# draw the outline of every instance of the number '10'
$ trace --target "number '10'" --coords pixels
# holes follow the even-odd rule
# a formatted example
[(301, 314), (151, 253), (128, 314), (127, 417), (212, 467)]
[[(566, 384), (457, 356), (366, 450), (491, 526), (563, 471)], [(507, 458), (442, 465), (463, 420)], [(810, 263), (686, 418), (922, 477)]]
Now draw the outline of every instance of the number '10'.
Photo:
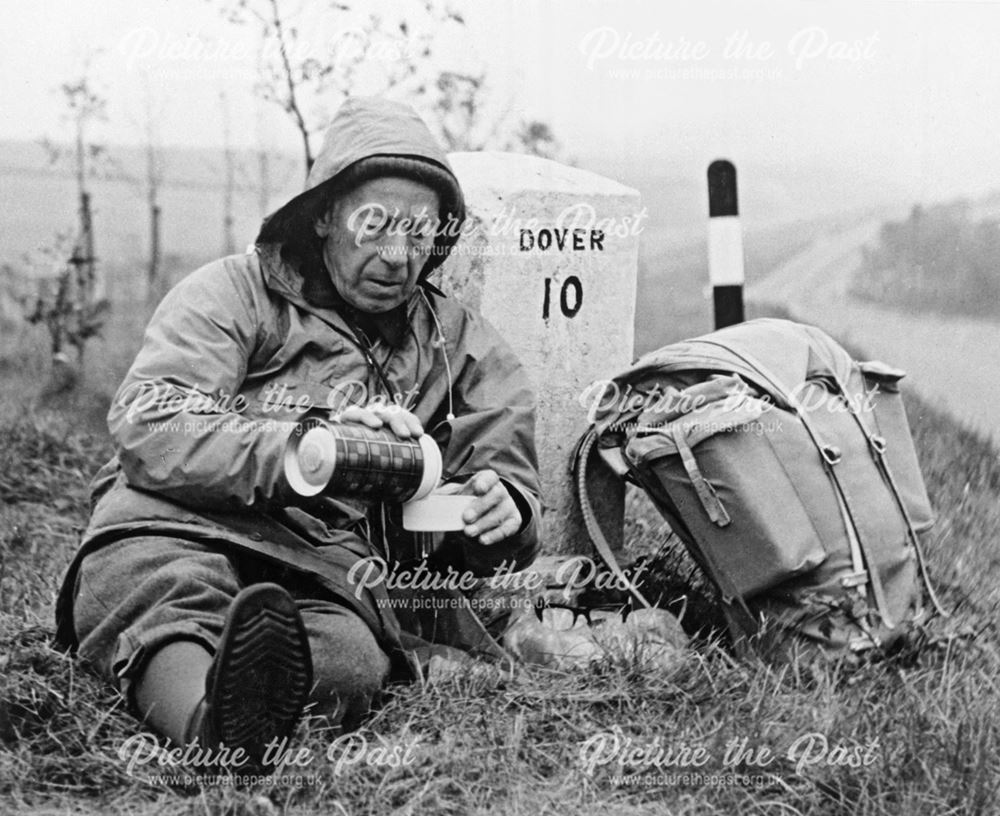
[[(559, 291), (559, 305), (561, 313), (568, 318), (574, 317), (579, 311), (582, 305), (583, 297), (581, 280), (574, 274), (566, 278)], [(549, 320), (552, 295), (551, 291), (553, 282), (551, 278), (544, 278), (544, 293), (542, 315), (543, 319)]]

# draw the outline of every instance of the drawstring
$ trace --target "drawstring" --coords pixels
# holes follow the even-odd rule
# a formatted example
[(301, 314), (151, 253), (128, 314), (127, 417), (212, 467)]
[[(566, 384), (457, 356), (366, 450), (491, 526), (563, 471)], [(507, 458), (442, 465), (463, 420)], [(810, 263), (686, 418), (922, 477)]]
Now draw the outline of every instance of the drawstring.
[(446, 418), (449, 421), (455, 420), (453, 400), (453, 382), (449, 359), (447, 353), (446, 340), (442, 325), (425, 291), (421, 288), (420, 293), (436, 327), (438, 335), (438, 340), (433, 343), (434, 346), (440, 348), (442, 352), (448, 386), (447, 392), (449, 408)]

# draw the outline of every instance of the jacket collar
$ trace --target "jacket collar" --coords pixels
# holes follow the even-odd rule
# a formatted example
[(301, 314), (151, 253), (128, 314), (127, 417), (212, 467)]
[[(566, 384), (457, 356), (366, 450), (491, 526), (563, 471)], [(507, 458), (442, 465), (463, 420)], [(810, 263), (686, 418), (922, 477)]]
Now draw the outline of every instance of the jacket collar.
[[(393, 348), (400, 348), (405, 341), (413, 310), (420, 297), (419, 292), (415, 292), (408, 302), (386, 313), (373, 315), (361, 312), (350, 305), (341, 297), (331, 283), (327, 286), (315, 285), (316, 276), (310, 276), (313, 288), (306, 294), (307, 280), (293, 265), (281, 258), (281, 248), (279, 244), (259, 244), (253, 248), (259, 259), (265, 283), (268, 288), (301, 308), (318, 316), (328, 323), (335, 323), (341, 330), (348, 329), (356, 336), (361, 335), (372, 345), (380, 339)], [(441, 294), (439, 289), (426, 281), (421, 281), (420, 285), (437, 294)]]

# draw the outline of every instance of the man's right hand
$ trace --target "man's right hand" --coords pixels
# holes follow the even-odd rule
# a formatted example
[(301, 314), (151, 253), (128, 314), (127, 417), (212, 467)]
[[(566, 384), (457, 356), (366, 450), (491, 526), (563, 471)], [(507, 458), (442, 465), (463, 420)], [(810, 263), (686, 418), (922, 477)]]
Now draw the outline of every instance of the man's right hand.
[(351, 406), (330, 419), (334, 421), (361, 423), (371, 428), (376, 429), (386, 426), (398, 437), (403, 439), (418, 438), (423, 435), (423, 429), (420, 420), (411, 412), (399, 406), (379, 403), (374, 403), (368, 406)]

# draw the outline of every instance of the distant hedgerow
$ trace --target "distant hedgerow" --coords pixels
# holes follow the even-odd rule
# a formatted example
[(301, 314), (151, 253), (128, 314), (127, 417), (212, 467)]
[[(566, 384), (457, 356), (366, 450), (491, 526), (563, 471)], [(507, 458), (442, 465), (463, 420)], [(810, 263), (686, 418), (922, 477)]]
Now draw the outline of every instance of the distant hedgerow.
[(885, 223), (881, 228), (877, 245), (864, 247), (862, 267), (854, 279), (853, 293), (866, 299), (898, 308), (922, 311), (934, 311), (980, 316), (1000, 316), (1000, 277), (996, 274), (1000, 265), (1000, 218), (976, 219), (969, 201), (960, 200), (926, 208), (915, 204), (906, 220)]

